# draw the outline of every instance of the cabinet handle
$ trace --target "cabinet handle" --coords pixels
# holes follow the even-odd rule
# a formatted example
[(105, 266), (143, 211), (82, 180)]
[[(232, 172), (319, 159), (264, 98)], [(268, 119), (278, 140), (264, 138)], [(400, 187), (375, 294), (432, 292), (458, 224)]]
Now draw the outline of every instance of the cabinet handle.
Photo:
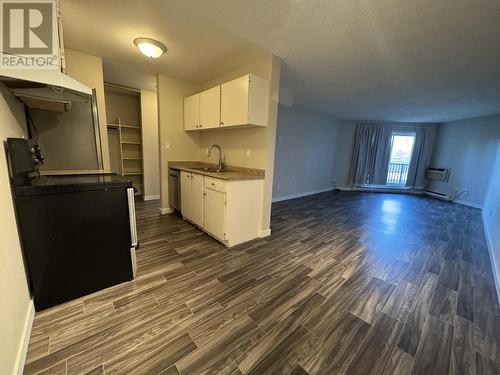
[(200, 128), (202, 128), (202, 125), (199, 125)]
[(214, 184), (216, 183), (211, 183), (212, 186), (216, 185)]
[(220, 126), (224, 126), (224, 122), (220, 121)]

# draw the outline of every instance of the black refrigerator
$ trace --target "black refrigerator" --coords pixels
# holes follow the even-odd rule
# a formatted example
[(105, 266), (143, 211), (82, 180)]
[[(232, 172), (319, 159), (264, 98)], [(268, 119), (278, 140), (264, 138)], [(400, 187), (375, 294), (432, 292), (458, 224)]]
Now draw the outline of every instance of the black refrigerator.
[[(116, 174), (25, 176), (13, 176), (13, 188), (18, 224), (27, 271), (36, 309), (38, 311), (132, 279), (134, 275), (136, 239), (134, 196), (131, 182)], [(9, 151), (12, 171), (16, 175), (16, 156), (11, 154), (10, 150), (16, 150), (15, 144)]]

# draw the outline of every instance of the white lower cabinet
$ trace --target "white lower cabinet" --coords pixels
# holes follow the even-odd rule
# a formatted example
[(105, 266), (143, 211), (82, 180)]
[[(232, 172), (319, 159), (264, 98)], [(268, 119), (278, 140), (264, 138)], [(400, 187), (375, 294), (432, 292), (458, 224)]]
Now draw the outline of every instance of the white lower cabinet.
[(203, 188), (203, 176), (198, 174), (193, 173), (191, 181), (191, 221), (198, 226), (203, 227), (203, 193), (204, 195)]
[(204, 194), (204, 224), (203, 228), (211, 234), (221, 240), (226, 240), (226, 193), (225, 193), (210, 189), (205, 189)]
[(228, 246), (233, 246), (251, 240), (260, 236), (260, 227), (261, 199), (263, 187), (263, 179), (228, 181), (182, 171), (181, 176), (181, 210), (184, 218), (197, 225), (208, 233)]

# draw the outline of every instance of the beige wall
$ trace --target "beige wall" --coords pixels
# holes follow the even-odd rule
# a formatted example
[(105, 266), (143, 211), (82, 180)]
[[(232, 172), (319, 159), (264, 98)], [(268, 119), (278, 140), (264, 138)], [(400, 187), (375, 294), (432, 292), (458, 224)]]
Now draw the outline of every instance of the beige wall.
[[(160, 163), (161, 207), (163, 211), (169, 209), (168, 191), (168, 161), (196, 161), (200, 159), (199, 133), (195, 132), (185, 132), (183, 128), (183, 98), (198, 91), (199, 85), (162, 75), (158, 75), (157, 80), (158, 106), (158, 110), (160, 134)], [(168, 142), (169, 150), (165, 149)]]
[(96, 98), (97, 102), (102, 152), (102, 157), (104, 170), (109, 171), (110, 167), (107, 131), (103, 75), (102, 58), (94, 56), (69, 49), (65, 49), (66, 67), (66, 74), (88, 86), (96, 89)]
[[(24, 267), (15, 217), (5, 153), (2, 146), (0, 153), (0, 226), (2, 233), (0, 271), (0, 374), (11, 374), (17, 371), (17, 365), (20, 360), (24, 337), (29, 319), (32, 306), (30, 299)], [(3, 85), (0, 85), (0, 139), (3, 143), (7, 137), (20, 137), (25, 135), (25, 126), (23, 106), (6, 91)]]
[(158, 121), (157, 98), (157, 93), (152, 91), (145, 90), (141, 90), (141, 112), (143, 155), (144, 191), (144, 197), (152, 199), (160, 196), (160, 178), (159, 155), (159, 130)]

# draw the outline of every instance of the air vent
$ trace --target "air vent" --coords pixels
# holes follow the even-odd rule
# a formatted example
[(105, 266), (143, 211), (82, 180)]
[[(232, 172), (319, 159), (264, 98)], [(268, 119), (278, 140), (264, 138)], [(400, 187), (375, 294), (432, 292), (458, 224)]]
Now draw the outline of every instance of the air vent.
[(427, 179), (439, 181), (448, 181), (450, 170), (449, 168), (439, 168), (429, 167), (431, 168), (427, 168), (425, 176)]

